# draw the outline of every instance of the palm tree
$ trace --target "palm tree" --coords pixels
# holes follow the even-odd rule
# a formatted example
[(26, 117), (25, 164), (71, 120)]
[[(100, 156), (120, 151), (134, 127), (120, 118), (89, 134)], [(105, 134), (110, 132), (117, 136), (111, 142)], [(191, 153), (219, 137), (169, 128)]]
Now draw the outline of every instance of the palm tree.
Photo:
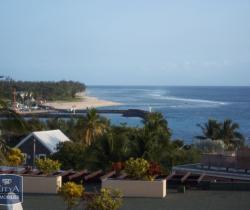
[(195, 137), (202, 140), (207, 139), (215, 140), (219, 139), (220, 135), (220, 132), (221, 124), (216, 120), (209, 119), (208, 122), (203, 124), (204, 125), (198, 124), (197, 126), (201, 128), (202, 132), (203, 135), (199, 136), (197, 136)]
[(89, 154), (88, 156), (88, 160), (90, 167), (94, 167), (93, 169), (103, 168), (104, 170), (111, 167), (112, 163), (121, 162), (122, 162), (128, 159), (130, 155), (130, 147), (129, 143), (130, 143), (127, 135), (126, 132), (118, 133), (113, 129), (108, 133), (107, 133), (103, 136), (97, 141), (92, 144), (88, 149)]
[(161, 113), (157, 112), (153, 112), (155, 113), (148, 113), (146, 117), (143, 121), (143, 124), (150, 129), (156, 129), (160, 127), (165, 127), (167, 126), (167, 122), (164, 118)]
[(87, 111), (86, 120), (84, 124), (83, 137), (84, 143), (89, 146), (90, 145), (96, 140), (96, 138), (102, 135), (106, 132), (108, 127), (108, 123), (104, 118), (100, 117), (101, 116), (97, 114), (97, 110), (95, 109), (88, 109)]
[(171, 136), (171, 132), (169, 128), (168, 127), (168, 123), (166, 119), (164, 118), (162, 114), (158, 112), (153, 112), (155, 113), (149, 113), (143, 121), (144, 127), (144, 128), (150, 132), (158, 132), (163, 133), (168, 136), (170, 137)]
[(233, 121), (229, 119), (225, 119), (221, 127), (220, 137), (224, 142), (226, 145), (230, 145), (231, 144), (235, 147), (243, 144), (244, 142), (244, 137), (241, 133), (237, 131), (239, 128), (239, 124), (237, 123), (233, 123)]

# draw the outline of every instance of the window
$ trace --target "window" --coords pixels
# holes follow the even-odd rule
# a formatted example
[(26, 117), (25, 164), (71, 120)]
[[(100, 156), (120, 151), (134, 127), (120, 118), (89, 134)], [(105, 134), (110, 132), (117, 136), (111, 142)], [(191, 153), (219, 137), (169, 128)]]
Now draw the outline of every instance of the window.
[(46, 159), (46, 154), (39, 154), (38, 157), (40, 159)]
[(22, 153), (24, 157), (23, 165), (24, 163), (24, 165), (27, 164), (28, 155), (26, 153)]

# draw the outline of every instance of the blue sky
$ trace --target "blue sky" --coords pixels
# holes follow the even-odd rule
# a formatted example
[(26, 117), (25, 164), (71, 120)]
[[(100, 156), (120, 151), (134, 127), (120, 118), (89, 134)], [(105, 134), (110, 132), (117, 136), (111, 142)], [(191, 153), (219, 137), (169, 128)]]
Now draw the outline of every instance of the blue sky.
[(207, 1), (193, 0), (177, 0), (173, 1), (163, 0), (128, 0), (124, 1), (112, 0), (44, 0), (40, 1), (28, 0), (0, 0), (0, 74), (7, 75), (19, 80), (78, 80), (90, 85), (100, 84), (107, 85), (250, 85), (250, 1), (242, 0), (238, 1), (232, 0), (211, 0)]

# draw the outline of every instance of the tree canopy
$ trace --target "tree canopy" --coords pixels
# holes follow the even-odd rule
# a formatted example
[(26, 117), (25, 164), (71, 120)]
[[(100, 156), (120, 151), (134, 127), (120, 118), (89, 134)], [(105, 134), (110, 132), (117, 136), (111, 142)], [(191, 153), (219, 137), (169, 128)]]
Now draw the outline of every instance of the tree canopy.
[(209, 119), (208, 122), (207, 122), (202, 125), (197, 125), (201, 128), (202, 132), (202, 135), (198, 136), (195, 137), (202, 140), (208, 139), (215, 140), (221, 140), (226, 144), (229, 149), (235, 149), (235, 148), (243, 145), (245, 139), (243, 135), (239, 132), (239, 128), (240, 128), (238, 123), (236, 123), (229, 119), (225, 119), (222, 123), (216, 120)]
[(17, 99), (21, 99), (20, 100), (24, 99), (28, 97), (32, 97), (36, 100), (68, 100), (76, 97), (76, 93), (85, 91), (86, 86), (82, 83), (73, 81), (61, 81), (57, 82), (45, 81), (36, 82), (30, 81), (23, 81), (7, 80), (3, 80), (1, 81), (0, 82), (0, 97), (3, 98), (8, 99), (12, 99), (12, 92), (14, 88), (15, 88), (17, 95)]

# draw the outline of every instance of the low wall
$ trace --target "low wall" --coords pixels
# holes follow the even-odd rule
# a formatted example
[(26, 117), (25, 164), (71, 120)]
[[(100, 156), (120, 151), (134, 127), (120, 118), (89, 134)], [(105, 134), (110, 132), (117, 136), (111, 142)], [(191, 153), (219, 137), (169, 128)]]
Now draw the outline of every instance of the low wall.
[(62, 177), (60, 176), (23, 176), (23, 192), (26, 193), (35, 193), (53, 194), (57, 194), (57, 193), (59, 189), (62, 185)]
[(162, 198), (166, 196), (167, 190), (166, 181), (165, 179), (159, 180), (150, 181), (134, 180), (126, 180), (108, 179), (104, 179), (106, 180), (102, 180), (102, 187), (106, 187), (119, 190), (121, 191), (124, 197), (153, 197)]

